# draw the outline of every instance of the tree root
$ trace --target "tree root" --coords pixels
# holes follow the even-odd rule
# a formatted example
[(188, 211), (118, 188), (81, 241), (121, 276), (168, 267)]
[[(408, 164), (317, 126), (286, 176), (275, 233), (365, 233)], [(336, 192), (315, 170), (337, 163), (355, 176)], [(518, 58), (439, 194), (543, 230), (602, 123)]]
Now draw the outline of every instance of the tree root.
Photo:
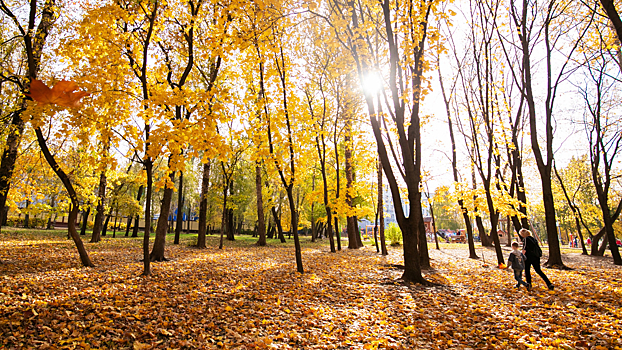
[(573, 271), (574, 269), (563, 264), (559, 265), (561, 264), (548, 265), (548, 262), (542, 265), (546, 267), (547, 268), (552, 269), (556, 269), (564, 271)]
[(164, 262), (169, 261), (171, 260), (164, 257), (163, 256), (160, 260), (160, 258), (151, 257), (150, 260), (152, 262)]

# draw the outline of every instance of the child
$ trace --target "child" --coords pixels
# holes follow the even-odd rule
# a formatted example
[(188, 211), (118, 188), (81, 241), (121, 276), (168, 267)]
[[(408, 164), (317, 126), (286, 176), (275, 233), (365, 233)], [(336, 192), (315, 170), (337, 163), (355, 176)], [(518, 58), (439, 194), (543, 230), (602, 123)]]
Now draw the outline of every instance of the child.
[(514, 277), (517, 281), (516, 288), (519, 289), (521, 284), (527, 287), (528, 290), (530, 290), (531, 285), (522, 280), (522, 272), (525, 267), (525, 262), (526, 258), (524, 254), (519, 250), (519, 243), (515, 241), (512, 244), (512, 248), (513, 250), (508, 259), (508, 268), (511, 266), (514, 272)]

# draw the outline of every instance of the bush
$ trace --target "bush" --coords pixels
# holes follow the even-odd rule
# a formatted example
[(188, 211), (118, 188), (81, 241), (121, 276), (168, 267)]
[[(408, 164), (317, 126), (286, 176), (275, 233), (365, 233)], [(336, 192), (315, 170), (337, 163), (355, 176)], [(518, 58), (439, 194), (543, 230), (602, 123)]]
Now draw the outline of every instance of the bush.
[[(48, 219), (44, 218), (30, 217), (27, 228), (45, 228), (47, 224)], [(12, 217), (7, 217), (7, 226), (16, 227), (24, 227), (24, 223), (25, 221), (23, 217), (10, 216)]]
[(23, 218), (12, 216), (8, 217), (7, 218), (7, 223), (6, 221), (7, 226), (15, 227), (19, 227), (23, 226)]
[(47, 225), (48, 219), (46, 218), (32, 218), (32, 216), (29, 220), (29, 228), (45, 228)]
[(385, 231), (385, 237), (389, 240), (391, 245), (398, 245), (401, 243), (402, 239), (402, 233), (400, 229), (395, 223), (391, 223), (387, 228)]
[(243, 235), (250, 235), (252, 236), (254, 234), (254, 230), (247, 229), (249, 230), (241, 230), (240, 234)]
[[(127, 226), (126, 222), (120, 221), (117, 224), (117, 230), (125, 231), (125, 230)], [(113, 224), (114, 226), (114, 223)]]

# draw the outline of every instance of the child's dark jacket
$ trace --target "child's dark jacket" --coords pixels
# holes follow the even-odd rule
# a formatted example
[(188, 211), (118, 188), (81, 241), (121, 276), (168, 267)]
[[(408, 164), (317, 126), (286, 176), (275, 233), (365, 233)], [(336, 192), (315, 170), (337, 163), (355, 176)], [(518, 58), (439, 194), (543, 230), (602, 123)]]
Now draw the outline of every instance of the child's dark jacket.
[(525, 262), (526, 258), (524, 254), (523, 253), (519, 251), (517, 255), (513, 250), (508, 259), (508, 267), (512, 266), (512, 269), (517, 270), (523, 270), (525, 267)]

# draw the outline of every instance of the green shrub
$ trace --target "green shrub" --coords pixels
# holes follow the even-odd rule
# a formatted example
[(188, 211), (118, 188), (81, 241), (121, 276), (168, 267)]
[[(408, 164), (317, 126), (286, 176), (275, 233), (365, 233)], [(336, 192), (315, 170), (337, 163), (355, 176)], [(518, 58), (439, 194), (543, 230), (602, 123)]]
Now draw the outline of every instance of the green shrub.
[(46, 218), (35, 218), (31, 217), (29, 220), (29, 228), (45, 228), (47, 224), (48, 219)]
[(385, 231), (385, 238), (389, 240), (391, 245), (398, 245), (401, 243), (402, 239), (402, 233), (399, 227), (394, 223), (390, 223), (386, 230)]
[[(47, 218), (30, 217), (28, 223), (28, 228), (45, 228), (47, 224)], [(9, 216), (11, 217), (7, 217), (7, 226), (16, 227), (24, 227), (25, 222), (24, 217)]]
[(23, 226), (23, 218), (14, 216), (11, 216), (7, 217), (7, 223), (6, 221), (7, 226), (15, 227), (19, 227)]

